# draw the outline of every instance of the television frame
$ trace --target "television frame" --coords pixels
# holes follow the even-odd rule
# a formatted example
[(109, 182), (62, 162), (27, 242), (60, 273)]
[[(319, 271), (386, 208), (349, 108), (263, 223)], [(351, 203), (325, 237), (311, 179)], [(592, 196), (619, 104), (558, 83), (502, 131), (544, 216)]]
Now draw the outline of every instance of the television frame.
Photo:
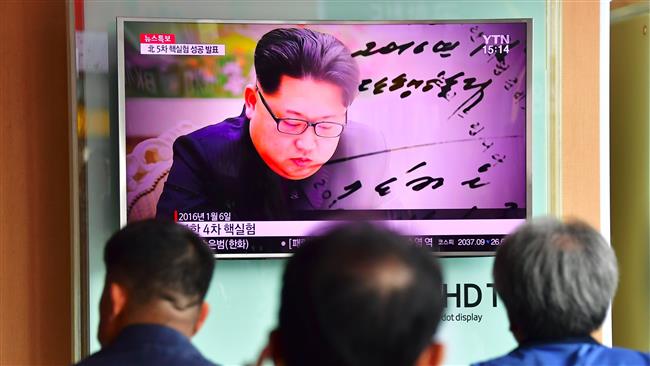
[[(530, 219), (532, 215), (532, 103), (533, 96), (532, 79), (532, 34), (533, 18), (473, 19), (433, 20), (383, 20), (379, 21), (365, 20), (230, 20), (183, 18), (116, 17), (116, 35), (118, 83), (117, 87), (118, 97), (118, 143), (119, 165), (119, 194), (120, 228), (124, 227), (127, 223), (126, 150), (125, 90), (124, 27), (125, 22), (195, 23), (222, 24), (255, 24), (278, 25), (382, 25), (391, 24), (398, 25), (421, 24), (468, 24), (521, 23), (526, 24), (526, 99), (525, 148), (526, 154), (525, 158), (526, 220)], [(293, 253), (255, 253), (219, 254), (215, 253), (213, 257), (223, 259), (265, 259), (290, 257)], [(487, 257), (495, 255), (496, 250), (490, 251), (431, 251), (432, 254), (443, 257)]]

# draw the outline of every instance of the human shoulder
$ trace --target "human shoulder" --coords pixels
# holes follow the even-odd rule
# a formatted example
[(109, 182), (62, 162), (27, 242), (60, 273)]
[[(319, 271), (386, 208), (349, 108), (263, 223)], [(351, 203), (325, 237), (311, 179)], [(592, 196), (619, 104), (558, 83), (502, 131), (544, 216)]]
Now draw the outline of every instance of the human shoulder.
[(510, 365), (524, 365), (523, 360), (511, 356), (511, 353), (503, 356), (483, 361), (470, 364), (470, 366), (489, 366)]
[(612, 361), (608, 363), (619, 365), (650, 365), (650, 353), (645, 353), (640, 351), (629, 349), (614, 347), (610, 348), (602, 345), (603, 352), (606, 356), (606, 361)]
[[(236, 159), (241, 155), (242, 151), (250, 150), (250, 139), (248, 136), (248, 120), (242, 113), (242, 115), (224, 120), (224, 121), (201, 128), (186, 135), (179, 137), (174, 143), (174, 152), (175, 156), (188, 161), (198, 161), (213, 167), (213, 169), (217, 169), (222, 163), (227, 162), (231, 159)], [(211, 166), (215, 164), (219, 166)]]
[(233, 141), (238, 141), (242, 139), (248, 131), (247, 132), (248, 119), (243, 115), (240, 116), (229, 118), (221, 122), (209, 125), (187, 134), (185, 137), (198, 142), (206, 142), (210, 143), (219, 140), (224, 142)]
[(135, 353), (136, 352), (126, 353), (113, 353), (104, 351), (100, 351), (94, 354), (74, 365), (75, 366), (112, 366), (116, 365), (125, 366), (137, 366), (148, 365), (165, 366), (169, 365), (200, 366), (220, 366), (199, 355), (186, 356), (173, 354), (174, 350), (168, 350), (166, 356), (164, 352), (152, 358), (151, 355)]
[(505, 355), (500, 357), (472, 364), (472, 366), (523, 365), (536, 364), (573, 365), (576, 361), (580, 360), (580, 364), (589, 365), (603, 365), (618, 366), (629, 365), (650, 366), (650, 354), (628, 349), (620, 348), (611, 348), (595, 342), (585, 342), (583, 343), (552, 343), (539, 345), (528, 347), (520, 347)]
[(156, 324), (136, 324), (127, 327), (121, 331), (117, 338), (108, 346), (99, 351), (77, 364), (79, 366), (100, 366), (117, 365), (128, 366), (145, 365), (168, 366), (176, 365), (195, 366), (217, 366), (204, 357), (185, 335), (172, 328)]
[(106, 350), (101, 350), (97, 352), (92, 354), (91, 355), (75, 364), (73, 366), (97, 366), (110, 365), (112, 361), (111, 358), (106, 356)]

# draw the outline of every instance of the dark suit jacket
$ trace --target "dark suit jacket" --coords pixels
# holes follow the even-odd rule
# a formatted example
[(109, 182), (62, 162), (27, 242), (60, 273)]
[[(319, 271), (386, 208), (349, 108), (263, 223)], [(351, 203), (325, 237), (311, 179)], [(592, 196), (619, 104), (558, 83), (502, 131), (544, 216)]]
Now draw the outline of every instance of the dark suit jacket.
[(205, 358), (204, 358), (198, 350), (192, 345), (187, 337), (173, 329), (164, 326), (152, 324), (142, 324), (140, 325), (132, 325), (125, 328), (110, 345), (80, 362), (76, 366), (148, 366), (176, 366), (180, 365), (187, 366), (217, 366)]
[[(371, 187), (367, 187), (350, 198), (332, 205), (333, 200), (345, 192), (344, 187), (361, 178), (365, 183), (380, 181), (386, 165), (387, 154), (324, 165), (316, 174), (304, 180), (289, 180), (276, 175), (263, 161), (253, 146), (248, 129), (249, 121), (243, 111), (240, 116), (227, 119), (220, 123), (208, 126), (178, 138), (173, 145), (174, 154), (172, 167), (157, 206), (157, 218), (172, 219), (175, 210), (183, 212), (231, 212), (231, 221), (258, 220), (289, 220), (299, 218), (307, 211), (345, 208), (344, 203), (353, 208), (370, 209), (376, 207), (378, 196)], [(330, 162), (343, 158), (381, 150), (385, 148), (383, 136), (364, 125), (349, 123)]]

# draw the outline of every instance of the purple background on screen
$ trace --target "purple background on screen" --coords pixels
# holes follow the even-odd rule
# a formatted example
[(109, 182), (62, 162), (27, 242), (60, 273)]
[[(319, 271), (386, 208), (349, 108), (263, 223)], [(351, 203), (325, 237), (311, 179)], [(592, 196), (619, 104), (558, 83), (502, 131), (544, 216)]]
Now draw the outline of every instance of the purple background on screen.
[[(389, 163), (384, 172), (373, 171), (373, 157), (359, 158), (365, 168), (351, 176), (349, 182), (361, 179), (364, 189), (374, 193), (374, 186), (392, 177), (398, 178), (391, 186), (391, 194), (381, 198), (371, 207), (360, 207), (358, 203), (341, 203), (340, 208), (430, 209), (435, 208), (504, 208), (505, 202), (515, 202), (520, 209), (526, 206), (526, 23), (465, 23), (461, 24), (365, 25), (356, 24), (308, 25), (309, 28), (334, 35), (349, 47), (352, 52), (366, 49), (366, 43), (373, 41), (380, 48), (392, 42), (400, 45), (413, 41), (414, 45), (399, 54), (399, 50), (386, 54), (379, 53), (366, 57), (355, 57), (361, 71), (361, 79), (371, 79), (366, 91), (362, 91), (348, 110), (349, 120), (367, 125), (384, 137), (389, 156)], [(239, 114), (243, 104), (242, 97), (194, 98), (131, 97), (127, 91), (125, 128), (129, 152), (142, 141), (163, 135), (181, 124), (192, 127), (188, 132)], [(176, 33), (176, 43), (198, 43), (197, 38), (214, 28), (214, 34), (239, 34), (254, 40), (279, 25), (251, 24), (201, 24), (201, 31), (193, 30), (197, 24), (183, 24), (188, 31)], [(501, 60), (480, 50), (470, 57), (471, 52), (486, 43), (482, 35), (506, 35), (510, 37), (509, 53)], [(127, 74), (130, 67), (168, 66), (183, 56), (152, 56), (127, 53), (126, 64)], [(132, 201), (147, 182), (132, 180), (136, 174), (141, 174), (147, 159), (132, 157), (126, 161), (129, 179), (128, 202)], [(429, 187), (416, 192), (405, 186), (406, 182), (422, 176), (443, 177), (445, 183), (434, 191)], [(447, 78), (463, 71), (445, 98), (439, 96), (441, 89), (436, 85), (426, 93), (422, 91), (428, 80), (439, 79), (439, 85), (445, 85), (440, 75), (442, 71)], [(478, 88), (463, 90), (465, 85), (477, 85), (492, 80), (485, 89), (482, 101), (466, 113), (456, 110), (467, 100), (470, 105)], [(255, 76), (249, 68), (224, 82), (234, 94)], [(459, 44), (451, 50), (433, 53), (432, 48), (440, 41)], [(403, 73), (407, 74), (405, 85), (394, 91), (389, 91), (394, 79)], [(460, 183), (478, 177), (486, 185), (473, 189)], [(373, 94), (374, 84), (384, 77), (388, 78), (382, 93)], [(132, 32), (154, 32), (156, 23), (146, 23), (149, 27), (141, 31), (135, 24)], [(162, 164), (171, 164), (169, 150), (161, 150)], [(411, 173), (405, 172), (420, 162), (427, 162), (425, 166)], [(429, 43), (416, 55), (413, 49), (425, 40)], [(400, 94), (408, 90), (412, 93), (403, 99)], [(226, 53), (234, 48), (227, 42)], [(487, 167), (487, 171), (479, 172), (481, 166)], [(415, 78), (410, 88), (406, 86)], [(423, 82), (415, 88), (418, 80)], [(202, 43), (215, 43), (211, 40)]]

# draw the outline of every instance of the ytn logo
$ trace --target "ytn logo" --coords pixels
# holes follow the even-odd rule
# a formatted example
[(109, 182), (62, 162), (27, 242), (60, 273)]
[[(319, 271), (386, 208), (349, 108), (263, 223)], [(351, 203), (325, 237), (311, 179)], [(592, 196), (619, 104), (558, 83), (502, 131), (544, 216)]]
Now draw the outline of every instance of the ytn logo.
[[(510, 35), (495, 34), (493, 35), (482, 35), (485, 41), (485, 45), (492, 44), (496, 45), (505, 44), (509, 44), (510, 42)], [(492, 41), (492, 43), (489, 42)]]

